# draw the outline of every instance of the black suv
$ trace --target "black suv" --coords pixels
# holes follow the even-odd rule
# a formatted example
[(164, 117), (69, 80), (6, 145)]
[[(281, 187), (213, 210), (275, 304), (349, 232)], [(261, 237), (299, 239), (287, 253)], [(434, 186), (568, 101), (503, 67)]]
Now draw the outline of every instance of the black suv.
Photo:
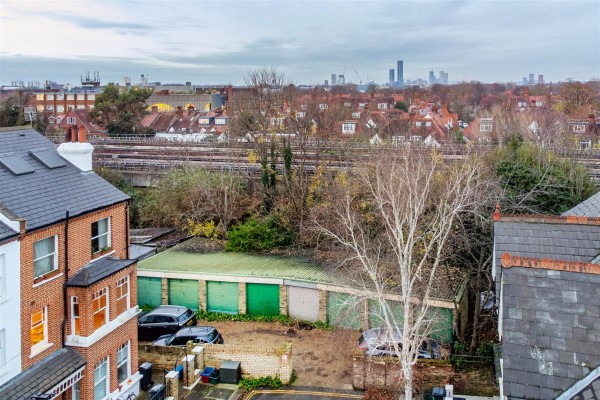
[(222, 335), (213, 327), (196, 326), (196, 327), (183, 328), (174, 334), (162, 336), (152, 343), (153, 345), (160, 346), (185, 346), (189, 340), (195, 343), (220, 344), (224, 343)]
[(190, 309), (186, 307), (173, 305), (162, 305), (147, 313), (143, 313), (138, 316), (138, 337), (141, 339), (155, 339), (166, 334), (172, 334), (184, 327), (193, 326), (197, 324), (195, 313)]

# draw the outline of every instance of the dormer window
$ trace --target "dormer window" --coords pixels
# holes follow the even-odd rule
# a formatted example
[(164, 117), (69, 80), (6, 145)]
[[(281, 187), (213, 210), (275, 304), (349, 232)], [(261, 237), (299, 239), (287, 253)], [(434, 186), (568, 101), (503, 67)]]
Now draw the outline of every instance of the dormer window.
[(351, 134), (355, 133), (355, 124), (353, 123), (343, 123), (342, 126), (342, 133), (347, 134)]
[(319, 109), (322, 110), (324, 110), (328, 108), (328, 105), (324, 103), (320, 103), (319, 105)]
[(378, 103), (378, 109), (386, 109), (388, 108), (388, 104), (386, 103)]

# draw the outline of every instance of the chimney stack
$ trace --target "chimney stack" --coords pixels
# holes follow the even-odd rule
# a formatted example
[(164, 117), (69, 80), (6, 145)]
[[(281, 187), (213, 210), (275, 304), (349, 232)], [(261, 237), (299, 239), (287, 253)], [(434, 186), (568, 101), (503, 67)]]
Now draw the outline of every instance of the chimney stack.
[(71, 126), (67, 132), (67, 141), (59, 145), (57, 149), (58, 153), (64, 158), (82, 171), (92, 171), (92, 156), (94, 148), (90, 143), (86, 142), (86, 132), (84, 127)]

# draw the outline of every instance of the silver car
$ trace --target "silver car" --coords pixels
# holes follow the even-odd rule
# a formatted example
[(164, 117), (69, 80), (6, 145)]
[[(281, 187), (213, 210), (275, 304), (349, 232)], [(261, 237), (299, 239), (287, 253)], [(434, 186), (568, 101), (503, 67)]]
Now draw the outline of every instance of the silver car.
[[(373, 356), (396, 356), (395, 344), (400, 350), (402, 346), (402, 332), (398, 330), (391, 332), (386, 331), (384, 328), (373, 328), (363, 332), (359, 339), (359, 348), (364, 351), (366, 355)], [(427, 359), (440, 359), (440, 347), (437, 341), (429, 338), (422, 342), (418, 352), (418, 358)]]

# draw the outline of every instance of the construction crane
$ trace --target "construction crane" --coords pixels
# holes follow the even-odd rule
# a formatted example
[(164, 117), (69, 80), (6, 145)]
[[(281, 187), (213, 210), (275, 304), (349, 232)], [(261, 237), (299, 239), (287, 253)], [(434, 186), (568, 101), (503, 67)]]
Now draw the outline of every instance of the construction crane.
[(362, 81), (357, 71), (356, 70), (355, 68), (354, 71), (356, 75), (359, 80), (359, 84), (362, 85)]

